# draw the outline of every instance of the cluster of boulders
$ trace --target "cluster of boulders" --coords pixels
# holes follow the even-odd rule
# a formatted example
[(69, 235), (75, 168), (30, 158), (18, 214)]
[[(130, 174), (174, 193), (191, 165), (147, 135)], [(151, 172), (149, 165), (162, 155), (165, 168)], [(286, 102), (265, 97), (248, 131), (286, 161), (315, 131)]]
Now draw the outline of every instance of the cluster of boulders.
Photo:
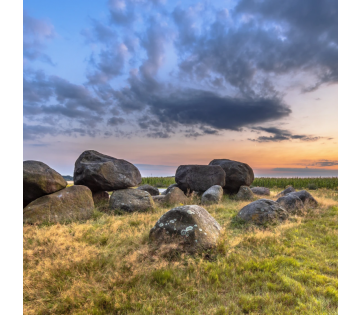
[(190, 251), (196, 251), (200, 249), (208, 249), (216, 246), (221, 228), (219, 224), (203, 207), (196, 205), (189, 205), (197, 195), (202, 206), (220, 203), (224, 194), (230, 194), (234, 200), (252, 201), (240, 210), (237, 217), (244, 221), (259, 224), (265, 224), (285, 220), (291, 214), (302, 215), (306, 206), (317, 206), (317, 201), (305, 190), (297, 191), (290, 186), (279, 194), (277, 201), (266, 199), (255, 200), (255, 195), (262, 196), (270, 195), (270, 189), (263, 187), (250, 187), (254, 179), (254, 173), (250, 166), (244, 163), (225, 159), (215, 159), (207, 165), (182, 165), (178, 167), (175, 176), (176, 184), (170, 185), (161, 195), (158, 188), (147, 185), (141, 185), (141, 176), (139, 170), (131, 162), (105, 155), (93, 150), (89, 150), (82, 153), (76, 161), (74, 171), (74, 185), (67, 187), (67, 183), (60, 174), (42, 162), (34, 161), (25, 161), (23, 165), (24, 194), (23, 199), (24, 206), (23, 215), (25, 223), (60, 222), (75, 220), (85, 220), (90, 218), (96, 205), (105, 204), (116, 214), (124, 212), (144, 212), (153, 209), (156, 202), (167, 206), (174, 205), (181, 205), (165, 213), (150, 231), (150, 239), (159, 244), (176, 243), (181, 247)]

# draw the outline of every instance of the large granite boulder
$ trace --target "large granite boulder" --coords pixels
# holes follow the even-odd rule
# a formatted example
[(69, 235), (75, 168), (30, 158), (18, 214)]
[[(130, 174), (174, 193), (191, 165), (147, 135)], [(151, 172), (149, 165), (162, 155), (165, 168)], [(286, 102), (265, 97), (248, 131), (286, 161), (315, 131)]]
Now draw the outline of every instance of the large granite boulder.
[(277, 199), (276, 202), (285, 209), (291, 214), (296, 215), (303, 215), (304, 213), (304, 204), (301, 199), (297, 196), (288, 194)]
[(215, 185), (224, 186), (225, 184), (225, 173), (223, 169), (219, 166), (201, 165), (180, 165), (177, 169), (175, 176), (175, 180), (178, 185), (178, 187), (186, 193), (190, 193), (193, 191), (204, 192), (211, 187)]
[(179, 186), (177, 184), (173, 184), (169, 186), (166, 190), (161, 193), (161, 195), (165, 195), (172, 189), (170, 188), (177, 187)]
[(74, 177), (74, 185), (84, 185), (90, 188), (93, 192), (100, 191), (110, 191), (122, 189), (139, 185), (141, 182), (141, 175), (138, 169), (134, 165), (127, 161), (102, 154), (93, 150), (88, 150), (83, 152), (75, 162)]
[(65, 188), (67, 184), (66, 180), (57, 172), (44, 163), (39, 161), (34, 161), (30, 160), (23, 162), (23, 207), (25, 207), (31, 202), (42, 196), (50, 194)]
[(293, 192), (297, 191), (291, 186), (287, 187), (285, 190), (281, 191), (278, 195), (275, 196), (277, 197), (281, 197), (286, 195), (292, 192)]
[(156, 196), (152, 196), (153, 201), (156, 203), (161, 204), (165, 202), (165, 200), (164, 202), (165, 196), (163, 195), (160, 195)]
[(188, 202), (189, 200), (189, 198), (185, 195), (183, 191), (177, 187), (174, 187), (170, 189), (170, 190), (164, 197), (164, 203), (169, 204), (183, 204)]
[(255, 187), (251, 188), (251, 190), (254, 194), (259, 195), (265, 195), (269, 196), (270, 194), (270, 189), (265, 187)]
[(35, 200), (26, 206), (23, 211), (23, 219), (24, 223), (62, 222), (78, 220), (86, 220), (90, 218), (94, 209), (94, 204), (92, 196), (92, 193), (88, 187), (80, 185), (74, 185), (51, 194), (43, 196)]
[(241, 200), (244, 201), (251, 200), (255, 198), (254, 194), (250, 188), (251, 187), (245, 186), (241, 186), (238, 192), (235, 196), (236, 201), (237, 200)]
[(129, 188), (127, 189), (117, 190), (113, 192), (110, 198), (110, 208), (116, 212), (122, 212), (120, 211), (131, 212), (144, 212), (153, 209), (155, 205), (153, 200), (151, 196), (148, 192), (135, 189)]
[(207, 205), (219, 203), (221, 200), (223, 196), (223, 189), (222, 187), (218, 185), (215, 185), (211, 187), (204, 192), (201, 197), (201, 204)]
[(93, 200), (95, 205), (101, 205), (109, 203), (109, 201), (110, 195), (105, 191), (101, 191), (97, 192), (94, 192), (93, 195)]
[(276, 202), (272, 200), (266, 199), (261, 199), (254, 201), (242, 208), (237, 215), (237, 217), (247, 222), (252, 222), (256, 224), (261, 225), (268, 223), (275, 223), (279, 221), (283, 221), (289, 217), (289, 213)]
[(224, 192), (228, 194), (236, 194), (239, 190), (241, 186), (250, 186), (254, 180), (254, 173), (252, 169), (248, 164), (235, 161), (227, 159), (213, 159), (208, 165), (217, 165), (223, 168), (226, 174), (226, 182), (224, 187), (223, 185)]
[(174, 208), (165, 213), (157, 222), (150, 232), (150, 240), (159, 244), (173, 243), (177, 244), (179, 248), (190, 252), (194, 252), (214, 248), (217, 243), (221, 228), (218, 222), (202, 207), (195, 205), (188, 205)]
[(318, 206), (318, 202), (315, 199), (310, 193), (305, 190), (301, 190), (301, 191), (292, 192), (288, 194), (287, 195), (287, 196), (291, 195), (299, 197), (301, 199), (305, 206), (310, 207), (314, 207)]
[(137, 189), (141, 190), (146, 191), (152, 196), (156, 196), (159, 195), (159, 189), (150, 185), (146, 184), (144, 185), (142, 185), (137, 188)]

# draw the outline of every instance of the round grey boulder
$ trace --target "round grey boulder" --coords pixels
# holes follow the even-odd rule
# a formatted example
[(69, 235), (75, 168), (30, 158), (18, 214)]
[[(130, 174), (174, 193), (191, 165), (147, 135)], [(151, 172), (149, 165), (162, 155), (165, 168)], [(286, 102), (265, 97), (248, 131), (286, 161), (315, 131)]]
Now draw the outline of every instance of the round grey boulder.
[(254, 187), (250, 189), (252, 190), (252, 192), (257, 195), (265, 195), (269, 196), (270, 194), (270, 189), (265, 187)]
[(146, 191), (152, 196), (156, 196), (159, 195), (159, 189), (150, 185), (146, 184), (144, 185), (142, 185), (137, 188), (137, 189), (141, 190)]
[(310, 193), (305, 190), (301, 190), (301, 191), (292, 192), (287, 195), (291, 195), (299, 197), (306, 207), (314, 207), (318, 206), (318, 202), (315, 199)]
[(288, 194), (279, 198), (278, 198), (276, 202), (278, 203), (291, 214), (294, 215), (303, 215), (304, 213), (304, 205), (301, 199), (297, 196)]
[(241, 186), (250, 186), (254, 180), (254, 173), (252, 169), (248, 164), (240, 162), (227, 159), (213, 159), (208, 165), (217, 165), (223, 168), (226, 174), (225, 187), (223, 185), (224, 193), (231, 194), (236, 194), (239, 190)]
[(30, 160), (23, 162), (23, 207), (25, 207), (31, 202), (41, 197), (55, 192), (65, 188), (67, 184), (66, 180), (57, 172), (44, 163), (39, 161), (34, 161)]
[(288, 187), (284, 190), (279, 193), (276, 197), (279, 197), (284, 196), (292, 192), (293, 192), (297, 191), (291, 186)]
[(223, 196), (223, 191), (222, 187), (218, 185), (214, 185), (204, 192), (201, 197), (201, 203), (205, 205), (215, 204), (220, 202)]
[(51, 223), (79, 220), (86, 220), (90, 218), (94, 209), (94, 204), (91, 191), (88, 187), (79, 185), (74, 185), (48, 195), (43, 196), (35, 200), (26, 206), (23, 211), (23, 219), (24, 223), (36, 223), (53, 222)]
[(117, 190), (113, 192), (110, 198), (110, 208), (116, 212), (114, 213), (118, 213), (122, 211), (129, 212), (145, 212), (154, 208), (155, 204), (151, 196), (148, 192), (135, 189), (129, 188), (127, 189)]
[(235, 195), (235, 199), (240, 200), (246, 201), (247, 200), (251, 200), (255, 198), (254, 194), (251, 189), (247, 186), (241, 186), (237, 194)]
[(216, 247), (221, 228), (218, 222), (202, 207), (195, 205), (188, 205), (174, 208), (165, 213), (156, 223), (154, 227), (150, 231), (150, 240), (158, 244), (175, 243), (182, 249), (186, 251), (193, 252), (204, 250)]
[(255, 201), (254, 201), (242, 208), (237, 215), (237, 217), (247, 222), (252, 222), (258, 225), (262, 225), (268, 223), (275, 223), (279, 221), (283, 221), (289, 217), (289, 213), (275, 201), (267, 199), (260, 199)]
[(215, 185), (224, 186), (225, 184), (225, 173), (223, 169), (219, 166), (205, 165), (180, 165), (177, 170), (175, 176), (175, 180), (179, 188), (186, 193), (190, 193), (193, 191), (204, 192), (211, 187)]
[(166, 190), (161, 193), (161, 195), (165, 195), (172, 189), (170, 188), (177, 187), (179, 186), (177, 184), (173, 184), (169, 186)]
[(139, 185), (141, 182), (141, 175), (138, 169), (131, 163), (122, 159), (117, 159), (113, 157), (105, 155), (93, 150), (88, 150), (83, 152), (75, 162), (74, 177), (74, 185), (84, 185), (90, 188), (93, 192), (100, 191), (110, 191), (122, 189)]
[(177, 204), (181, 203), (183, 204), (188, 202), (189, 200), (189, 198), (185, 195), (183, 191), (177, 187), (172, 187), (169, 192), (165, 195), (163, 201), (167, 204)]

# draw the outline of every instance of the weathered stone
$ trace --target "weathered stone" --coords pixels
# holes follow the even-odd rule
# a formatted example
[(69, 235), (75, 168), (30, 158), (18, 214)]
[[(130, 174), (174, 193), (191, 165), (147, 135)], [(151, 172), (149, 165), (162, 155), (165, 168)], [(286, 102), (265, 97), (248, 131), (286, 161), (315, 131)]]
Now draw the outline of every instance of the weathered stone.
[(93, 198), (95, 206), (96, 205), (109, 203), (109, 201), (110, 195), (105, 191), (101, 191), (93, 193)]
[(155, 205), (153, 200), (151, 196), (148, 192), (135, 189), (129, 188), (127, 189), (117, 190), (113, 192), (110, 198), (110, 208), (118, 212), (122, 211), (129, 212), (144, 212), (153, 209)]
[(23, 207), (25, 207), (31, 202), (42, 196), (50, 194), (65, 188), (67, 184), (66, 180), (57, 172), (44, 163), (39, 161), (33, 161), (29, 160), (23, 162)]
[(75, 185), (66, 188), (51, 194), (43, 196), (30, 203), (23, 211), (23, 219), (24, 223), (61, 222), (79, 220), (85, 220), (90, 218), (94, 209), (94, 204), (91, 191), (87, 186)]
[(139, 186), (137, 189), (141, 190), (146, 191), (152, 196), (156, 196), (159, 195), (159, 189), (150, 185), (146, 184), (145, 185)]
[(187, 194), (193, 191), (204, 192), (211, 187), (215, 185), (224, 186), (225, 184), (225, 173), (223, 169), (219, 166), (203, 165), (180, 165), (177, 170), (175, 176), (175, 180), (179, 188)]
[(266, 199), (260, 199), (255, 201), (254, 201), (242, 208), (237, 215), (237, 217), (247, 222), (252, 222), (256, 224), (261, 225), (267, 223), (273, 223), (287, 219), (290, 214), (276, 202), (272, 200)]
[(178, 204), (182, 203), (183, 204), (188, 202), (189, 200), (185, 195), (182, 190), (177, 187), (174, 187), (170, 189), (169, 193), (166, 194), (163, 199), (166, 204)]
[(292, 192), (293, 192), (297, 191), (291, 186), (288, 187), (284, 190), (279, 193), (276, 197), (281, 197), (286, 195)]
[(166, 190), (161, 193), (161, 195), (165, 195), (169, 192), (171, 188), (175, 187), (179, 187), (178, 186), (177, 184), (173, 184), (169, 186)]
[(293, 195), (299, 197), (304, 204), (305, 207), (316, 207), (318, 206), (318, 202), (315, 199), (310, 193), (305, 190), (301, 190), (301, 191), (292, 192), (287, 195)]
[(138, 169), (134, 165), (127, 161), (102, 154), (93, 150), (87, 150), (80, 155), (75, 164), (74, 175), (74, 185), (84, 185), (90, 188), (93, 192), (100, 191), (110, 191), (122, 189), (139, 185), (141, 182), (141, 175)]
[(265, 187), (255, 187), (251, 188), (251, 190), (254, 194), (259, 195), (268, 195), (269, 197), (270, 193), (270, 189)]
[(152, 197), (154, 202), (157, 203), (162, 204), (160, 203), (164, 203), (165, 196), (163, 195), (157, 195), (159, 196), (154, 196)]
[(220, 202), (223, 196), (223, 191), (222, 187), (218, 185), (215, 185), (211, 187), (204, 192), (201, 197), (201, 203), (205, 205), (206, 204), (215, 204)]
[(276, 202), (278, 203), (291, 214), (296, 215), (303, 215), (304, 213), (304, 205), (301, 199), (297, 196), (288, 194), (279, 198), (278, 198)]
[(243, 201), (250, 200), (251, 200), (255, 198), (255, 197), (251, 189), (247, 186), (241, 186), (238, 192), (235, 196), (235, 199), (240, 200), (245, 200)]
[(221, 228), (218, 222), (202, 207), (195, 205), (189, 205), (174, 208), (164, 214), (157, 222), (150, 232), (150, 240), (159, 244), (173, 243), (177, 244), (179, 248), (190, 252), (194, 252), (214, 248), (217, 243)]
[(225, 186), (223, 185), (224, 193), (231, 194), (236, 194), (239, 190), (241, 186), (250, 186), (254, 180), (254, 173), (252, 169), (248, 164), (227, 159), (213, 159), (208, 165), (218, 165), (222, 167), (226, 173)]

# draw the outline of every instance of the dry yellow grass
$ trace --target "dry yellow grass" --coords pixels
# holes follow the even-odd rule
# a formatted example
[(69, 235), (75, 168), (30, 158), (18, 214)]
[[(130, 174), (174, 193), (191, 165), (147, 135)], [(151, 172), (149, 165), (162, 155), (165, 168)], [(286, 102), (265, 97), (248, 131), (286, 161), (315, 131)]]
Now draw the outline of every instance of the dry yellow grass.
[[(24, 314), (248, 314), (336, 314), (337, 308), (337, 192), (325, 190), (311, 192), (320, 202), (319, 208), (311, 211), (304, 217), (294, 217), (280, 225), (265, 229), (251, 226), (238, 226), (233, 218), (241, 208), (250, 202), (238, 202), (225, 198), (222, 204), (205, 207), (223, 227), (218, 249), (208, 254), (189, 256), (184, 254), (174, 255), (174, 247), (168, 246), (155, 250), (149, 242), (148, 233), (159, 217), (170, 209), (159, 207), (148, 213), (139, 213), (116, 216), (95, 212), (93, 219), (86, 222), (66, 224), (36, 226), (24, 225)], [(270, 198), (274, 200), (277, 192), (273, 192)]]

